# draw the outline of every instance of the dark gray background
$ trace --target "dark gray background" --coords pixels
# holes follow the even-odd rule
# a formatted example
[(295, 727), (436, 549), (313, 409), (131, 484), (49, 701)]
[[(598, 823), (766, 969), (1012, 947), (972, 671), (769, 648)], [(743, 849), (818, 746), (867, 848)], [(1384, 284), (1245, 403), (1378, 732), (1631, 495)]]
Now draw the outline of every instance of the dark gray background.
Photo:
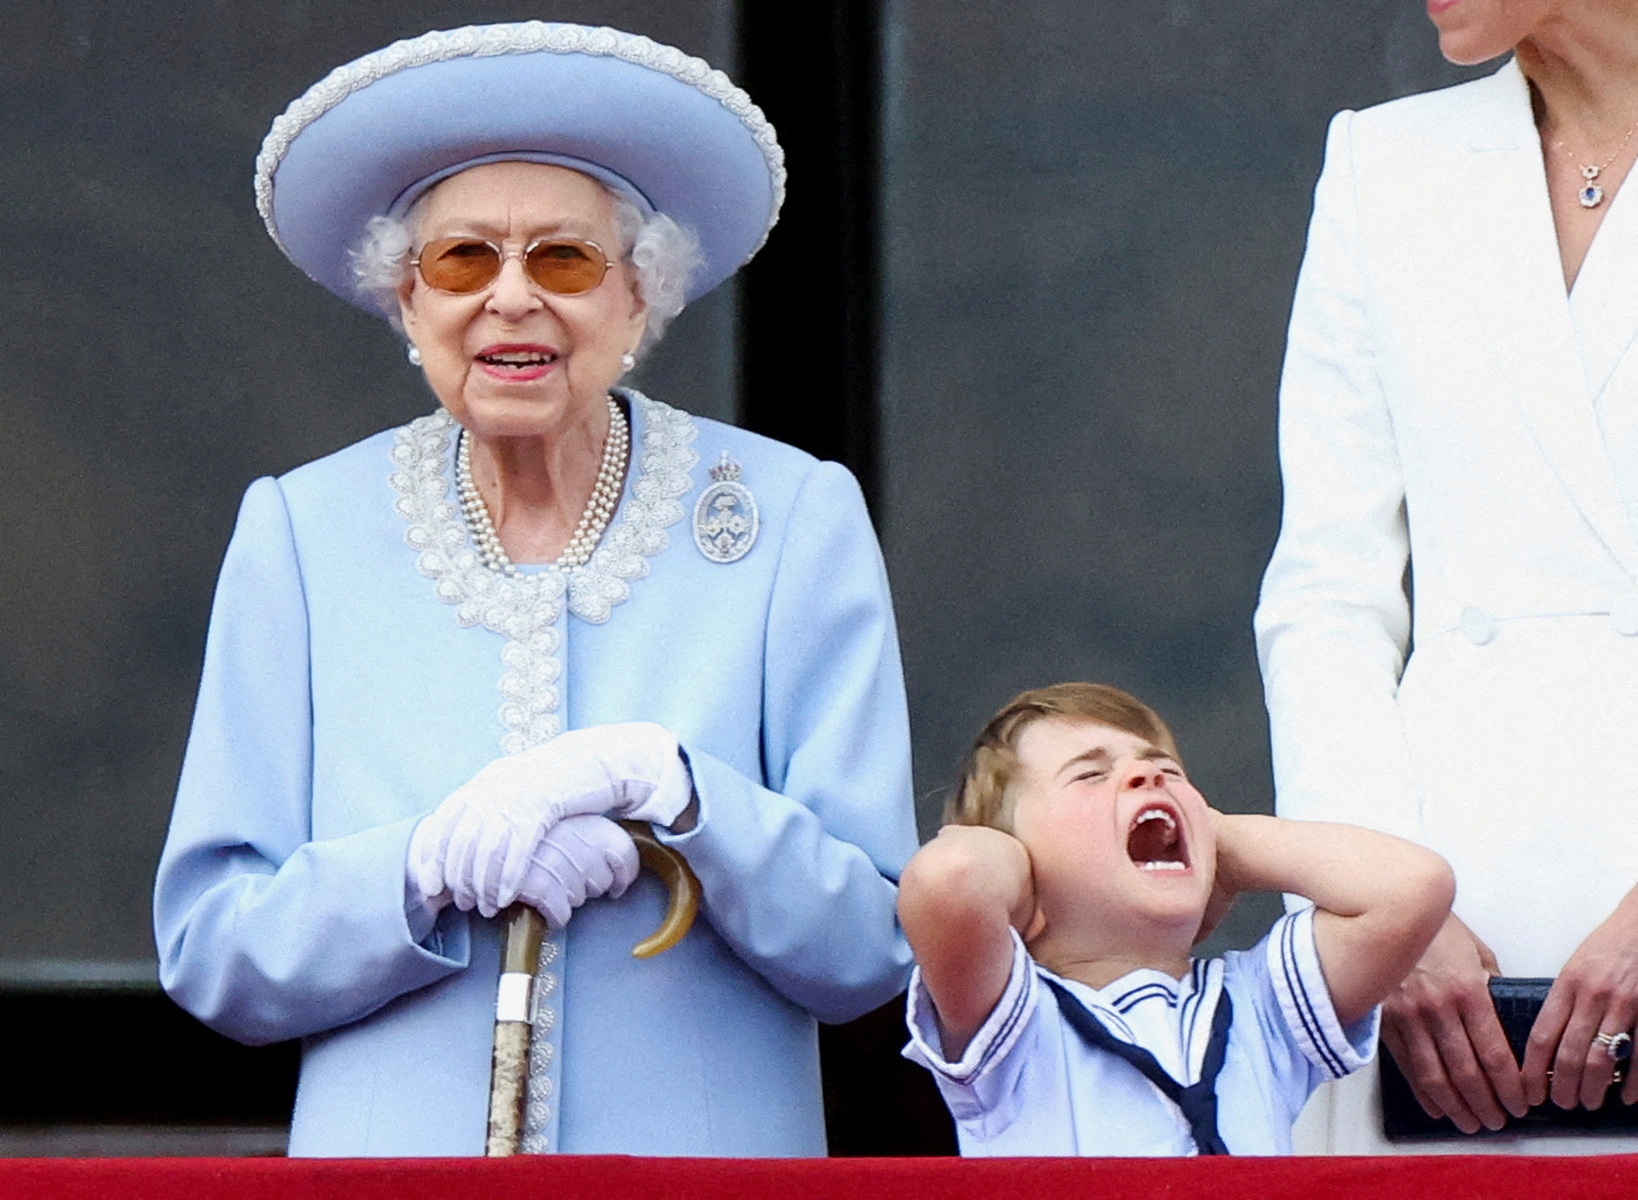
[[(856, 47), (882, 61), (879, 513), (905, 646), (925, 828), (971, 732), (1013, 690), (1065, 678), (1101, 678), (1139, 691), (1175, 723), (1196, 780), (1227, 808), (1268, 807), (1266, 734), (1248, 622), (1279, 511), (1272, 427), (1281, 338), (1328, 114), (1452, 81), (1416, 0), (1363, 0), (1355, 4), (886, 0), (880, 44)], [(243, 486), (428, 409), (428, 397), (387, 329), (307, 284), (262, 234), (249, 189), (252, 158), (272, 116), (332, 66), (396, 38), (474, 21), (538, 17), (610, 23), (674, 43), (734, 71), (739, 16), (722, 0), (642, 0), (541, 4), (6, 0), (0, 51), (0, 434), (9, 460), (0, 475), (0, 812), (0, 983), (152, 976), (148, 895), (192, 702), (213, 578)], [(735, 294), (729, 289), (685, 314), (640, 382), (662, 398), (717, 417), (738, 411)], [(1227, 936), (1242, 941), (1268, 913), (1243, 911)], [(791, 160), (791, 188), (804, 187), (803, 161)]]
[[(1001, 3), (899, 0), (888, 5), (884, 158), (883, 527), (903, 635), (924, 831), (930, 831), (964, 747), (987, 716), (1017, 690), (1072, 678), (1112, 682), (1143, 696), (1173, 724), (1193, 778), (1212, 802), (1231, 811), (1269, 811), (1271, 786), (1266, 727), (1249, 618), (1280, 515), (1274, 401), (1290, 298), (1330, 114), (1473, 76), (1444, 64), (1422, 5), (1409, 0), (1297, 5), (1289, 0)], [(1240, 906), (1213, 944), (1244, 944), (1260, 935), (1278, 908), (1273, 896)]]

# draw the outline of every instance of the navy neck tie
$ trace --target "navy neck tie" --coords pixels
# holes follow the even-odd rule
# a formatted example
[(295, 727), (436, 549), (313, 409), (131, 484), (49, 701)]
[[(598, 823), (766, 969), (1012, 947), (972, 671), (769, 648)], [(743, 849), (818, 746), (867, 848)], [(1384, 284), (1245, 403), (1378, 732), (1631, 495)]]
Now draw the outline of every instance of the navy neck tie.
[(1119, 1039), (1109, 1032), (1098, 1018), (1065, 988), (1054, 980), (1042, 978), (1057, 998), (1060, 1011), (1073, 1030), (1090, 1046), (1118, 1056), (1140, 1072), (1180, 1109), (1201, 1155), (1226, 1155), (1230, 1153), (1218, 1132), (1216, 1080), (1223, 1064), (1232, 1012), (1232, 1002), (1225, 988), (1220, 993), (1199, 1082), (1184, 1087), (1165, 1071), (1149, 1051)]

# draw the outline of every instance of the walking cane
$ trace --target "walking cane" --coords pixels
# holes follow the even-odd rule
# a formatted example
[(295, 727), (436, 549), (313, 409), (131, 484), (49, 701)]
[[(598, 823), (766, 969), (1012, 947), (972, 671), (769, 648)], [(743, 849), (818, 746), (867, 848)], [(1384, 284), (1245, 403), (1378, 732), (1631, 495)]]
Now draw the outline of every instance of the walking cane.
[[(532, 992), (546, 920), (532, 907), (518, 903), (505, 910), (506, 931), (497, 999), (486, 1156), (516, 1155), (521, 1137), (530, 1057)], [(669, 906), (660, 926), (632, 949), (634, 957), (649, 958), (679, 943), (695, 920), (700, 892), (699, 882), (683, 855), (657, 841), (647, 823), (623, 820), (618, 822), (637, 846), (641, 866), (655, 873), (669, 889)]]

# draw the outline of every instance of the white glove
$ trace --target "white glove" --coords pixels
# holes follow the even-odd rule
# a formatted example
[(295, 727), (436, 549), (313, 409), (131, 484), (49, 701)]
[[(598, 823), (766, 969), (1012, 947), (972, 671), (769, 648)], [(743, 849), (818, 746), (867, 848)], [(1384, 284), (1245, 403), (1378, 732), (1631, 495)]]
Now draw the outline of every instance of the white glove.
[(638, 851), (631, 837), (611, 820), (600, 816), (580, 815), (567, 817), (547, 831), (534, 851), (518, 899), (542, 913), (555, 929), (567, 925), (573, 910), (587, 900), (602, 896), (621, 897), (640, 871)]
[(523, 753), (491, 762), (423, 819), (412, 835), (407, 870), (428, 901), (447, 891), (457, 907), (491, 916), (517, 899), (533, 853), (545, 832), (569, 815), (610, 815), (669, 825), (684, 811), (693, 795), (692, 779), (673, 734), (652, 722), (601, 725), (573, 731)]
[[(415, 826), (408, 848), (406, 874), (413, 891), (432, 910), (453, 903), (464, 912), (478, 906), (474, 869), (487, 868), (496, 851), (492, 849), (479, 856), (478, 843), (504, 851), (510, 828), (497, 807), (500, 799), (526, 784), (530, 766), (521, 755), (492, 761), (443, 801)], [(483, 916), (493, 917), (499, 908), (485, 905)], [(456, 847), (464, 847), (466, 855), (463, 861), (456, 861)], [(493, 865), (498, 873), (500, 860)]]

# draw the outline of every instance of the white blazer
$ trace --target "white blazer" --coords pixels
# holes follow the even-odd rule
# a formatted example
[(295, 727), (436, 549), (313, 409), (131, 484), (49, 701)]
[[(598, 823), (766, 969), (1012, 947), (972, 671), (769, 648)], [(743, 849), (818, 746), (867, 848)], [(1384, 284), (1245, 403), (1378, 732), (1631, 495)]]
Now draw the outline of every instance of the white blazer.
[[(1272, 728), (1278, 807), (1287, 816), (1353, 821), (1409, 837), (1446, 854), (1457, 872), (1457, 911), (1496, 952), (1505, 974), (1550, 975), (1638, 878), (1638, 457), (1630, 454), (1638, 417), (1638, 185), (1614, 197), (1573, 292), (1567, 299), (1526, 81), (1513, 64), (1483, 80), (1334, 118), (1294, 306), (1281, 394), (1280, 451), (1285, 489), (1283, 528), (1265, 579), (1256, 626)], [(1402, 586), (1409, 561), (1415, 605)]]
[[(1445, 854), (1456, 872), (1456, 911), (1493, 950), (1506, 975), (1549, 976), (1638, 879), (1638, 348), (1638, 177), (1615, 196), (1570, 297), (1566, 295), (1527, 81), (1512, 63), (1489, 78), (1334, 118), (1294, 304), (1279, 406), (1285, 513), (1255, 620), (1272, 736), (1278, 810), (1285, 816), (1355, 822), (1410, 838)], [(1365, 1151), (1386, 1146), (1357, 1128), (1332, 1141), (1334, 1149)], [(1375, 1122), (1357, 1108), (1346, 1119)]]

